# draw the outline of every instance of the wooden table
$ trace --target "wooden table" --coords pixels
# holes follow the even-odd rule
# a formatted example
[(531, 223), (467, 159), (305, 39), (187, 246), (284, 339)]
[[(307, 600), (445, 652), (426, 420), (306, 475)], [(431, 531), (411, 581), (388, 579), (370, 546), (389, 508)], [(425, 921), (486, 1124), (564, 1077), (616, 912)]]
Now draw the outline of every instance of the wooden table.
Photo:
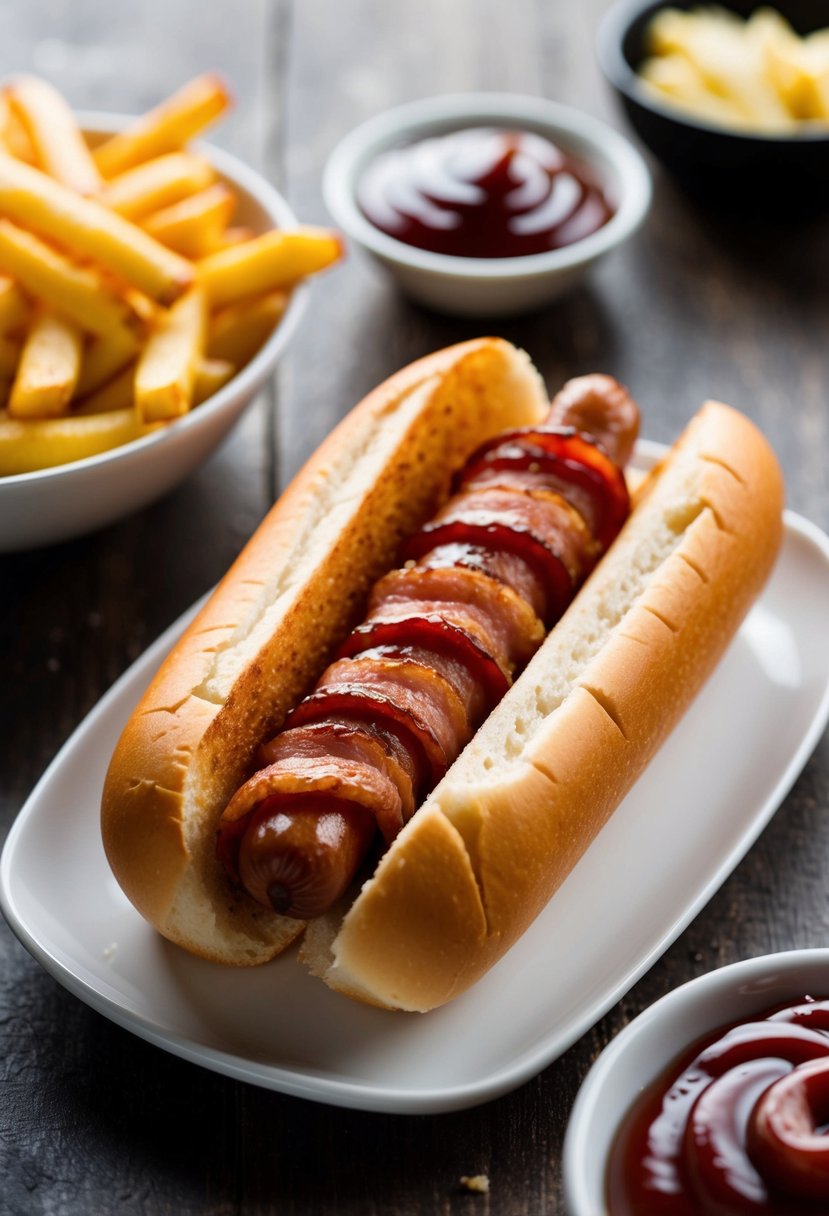
[[(826, 221), (780, 231), (722, 220), (694, 208), (658, 170), (653, 211), (645, 230), (568, 300), (529, 318), (482, 324), (443, 319), (406, 303), (382, 274), (357, 255), (315, 290), (310, 315), (273, 383), (222, 450), (174, 494), (131, 519), (70, 544), (0, 559), (3, 613), (2, 825), (7, 829), (42, 769), (110, 684), (166, 625), (219, 577), (285, 481), (338, 418), (376, 382), (412, 358), (487, 329), (526, 347), (552, 386), (587, 370), (608, 370), (628, 384), (642, 405), (648, 436), (668, 440), (705, 396), (715, 395), (745, 409), (770, 434), (788, 475), (790, 506), (829, 527), (827, 368), (829, 232)], [(438, 1117), (387, 1117), (327, 1108), (237, 1083), (174, 1058), (111, 1024), (56, 985), (2, 927), (0, 983), (0, 1211), (18, 1216), (36, 1213), (355, 1213), (488, 1212), (513, 1215), (561, 1211), (560, 1157), (565, 1124), (579, 1083), (598, 1052), (629, 1019), (672, 987), (717, 965), (772, 950), (826, 943), (829, 926), (829, 742), (823, 741), (768, 830), (708, 907), (634, 990), (560, 1060), (517, 1092), (480, 1109)], [(75, 106), (136, 112), (208, 65), (224, 69), (238, 93), (238, 109), (216, 140), (269, 173), (306, 222), (326, 222), (318, 182), (327, 151), (354, 124), (391, 104), (440, 91), (493, 89), (542, 94), (621, 123), (593, 64), (593, 37), (606, 0), (427, 0), (423, 3), (305, 0), (146, 0), (138, 5), (76, 0), (71, 5), (19, 4), (0, 7), (0, 70), (28, 69), (51, 77)], [(482, 1170), (492, 1179), (488, 1198), (461, 1192), (459, 1176)]]

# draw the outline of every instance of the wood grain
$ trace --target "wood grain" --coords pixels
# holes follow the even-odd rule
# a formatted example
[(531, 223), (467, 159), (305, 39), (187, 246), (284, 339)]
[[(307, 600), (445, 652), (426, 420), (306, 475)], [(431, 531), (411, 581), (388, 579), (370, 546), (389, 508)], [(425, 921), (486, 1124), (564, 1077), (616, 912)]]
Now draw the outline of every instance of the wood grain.
[[(560, 1157), (566, 1120), (579, 1083), (598, 1052), (629, 1019), (676, 984), (726, 962), (786, 947), (825, 944), (829, 930), (829, 743), (824, 739), (769, 829), (708, 907), (640, 983), (557, 1063), (515, 1093), (479, 1109), (435, 1118), (386, 1117), (323, 1107), (245, 1086), (173, 1058), (110, 1024), (58, 987), (2, 928), (0, 932), (0, 1172), (0, 1212), (15, 1216), (98, 1212), (398, 1216), (424, 1212), (516, 1216), (562, 1212)], [(479, 89), (537, 93), (576, 105), (622, 126), (594, 64), (592, 45), (605, 0), (425, 0), (418, 5), (382, 0), (148, 0), (136, 6), (102, 0), (0, 6), (0, 75), (26, 69), (47, 75), (77, 106), (135, 112), (209, 65), (222, 69), (237, 92), (237, 110), (215, 139), (268, 173), (306, 222), (328, 222), (320, 193), (321, 165), (341, 134), (380, 109), (426, 94)], [(276, 493), (336, 421), (376, 382), (413, 357), (481, 332), (480, 324), (439, 317), (404, 301), (378, 268), (356, 253), (314, 288), (312, 312), (273, 383), (222, 450), (174, 494), (130, 519), (68, 545), (0, 559), (5, 684), (0, 731), (3, 831), (52, 756), (109, 685), (162, 629), (220, 576)], [(788, 475), (790, 505), (829, 526), (827, 368), (829, 227), (825, 221), (783, 230), (719, 219), (691, 203), (657, 170), (653, 214), (644, 230), (568, 299), (531, 317), (486, 324), (529, 350), (553, 389), (571, 374), (607, 370), (625, 381), (643, 405), (648, 436), (668, 441), (706, 395), (743, 407), (770, 434)], [(464, 1194), (457, 1179), (480, 1171), (490, 1175), (490, 1196)]]

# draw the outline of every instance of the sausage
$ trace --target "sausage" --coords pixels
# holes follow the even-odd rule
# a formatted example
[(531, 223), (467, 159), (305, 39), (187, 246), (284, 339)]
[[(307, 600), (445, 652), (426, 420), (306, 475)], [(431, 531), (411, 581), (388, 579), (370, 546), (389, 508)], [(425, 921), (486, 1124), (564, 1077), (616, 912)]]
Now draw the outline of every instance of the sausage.
[(627, 390), (611, 376), (595, 373), (568, 381), (553, 400), (549, 424), (561, 426), (570, 426), (593, 437), (603, 448), (617, 466), (623, 467), (628, 463), (638, 434), (639, 424), (639, 410)]
[[(245, 783), (230, 800), (219, 825), (217, 851), (225, 871), (257, 901), (285, 915), (302, 919), (321, 915), (347, 890), (380, 827), (387, 844), (455, 759), (482, 720), (540, 644), (625, 519), (629, 506), (621, 468), (631, 453), (638, 429), (638, 410), (626, 390), (609, 376), (587, 376), (568, 382), (552, 402), (549, 417), (541, 427), (494, 438), (472, 455), (456, 478), (454, 496), (405, 546), (406, 565), (378, 581), (371, 596), (367, 621), (353, 631), (312, 692), (293, 711), (279, 736), (262, 750), (269, 763)], [(309, 755), (308, 728), (314, 727), (314, 744)]]

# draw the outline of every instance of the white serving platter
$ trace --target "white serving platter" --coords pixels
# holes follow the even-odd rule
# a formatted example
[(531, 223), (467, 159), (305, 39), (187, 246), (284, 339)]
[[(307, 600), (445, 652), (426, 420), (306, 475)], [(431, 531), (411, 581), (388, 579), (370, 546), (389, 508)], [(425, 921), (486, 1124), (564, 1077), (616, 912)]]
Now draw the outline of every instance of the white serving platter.
[[(12, 928), (29, 951), (61, 984), (108, 1018), (166, 1050), (219, 1072), (278, 1091), (340, 1106), (400, 1113), (435, 1112), (474, 1106), (513, 1089), (550, 1064), (608, 1010), (670, 945), (736, 866), (787, 794), (824, 730), (829, 712), (829, 538), (810, 522), (787, 512), (783, 548), (773, 576), (708, 686), (534, 926), (484, 979), (450, 1005), (426, 1015), (393, 1014), (353, 1004), (308, 976), (291, 953), (262, 968), (236, 971), (193, 958), (157, 937), (128, 903), (108, 870), (98, 833), (99, 796), (109, 756), (138, 697), (191, 614), (167, 631), (112, 688), (64, 746), (31, 795), (9, 834), (0, 862), (0, 904)], [(636, 462), (646, 468), (661, 449), (640, 443)]]

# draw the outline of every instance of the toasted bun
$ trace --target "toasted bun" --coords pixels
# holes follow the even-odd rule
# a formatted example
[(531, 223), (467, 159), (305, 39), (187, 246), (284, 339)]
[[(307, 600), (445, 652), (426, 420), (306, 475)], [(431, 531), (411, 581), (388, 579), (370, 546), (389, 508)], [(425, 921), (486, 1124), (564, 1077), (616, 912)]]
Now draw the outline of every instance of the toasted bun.
[(377, 388), (338, 426), (290, 485), (159, 671), (127, 725), (111, 762), (103, 794), (102, 827), (106, 855), (119, 883), (135, 906), (163, 935), (202, 957), (235, 964), (261, 963), (273, 957), (303, 929), (301, 923), (272, 914), (227, 883), (216, 860), (214, 846), (217, 821), (232, 792), (248, 777), (257, 744), (280, 727), (288, 710), (310, 686), (356, 617), (372, 582), (392, 565), (401, 540), (431, 515), (448, 490), (450, 475), (480, 442), (502, 429), (539, 422), (549, 407), (543, 384), (526, 356), (502, 340), (484, 339), (452, 347), (412, 364)]
[(518, 680), (387, 853), (342, 922), (332, 915), (310, 925), (301, 954), (313, 971), (342, 992), (379, 1006), (424, 1011), (446, 1002), (477, 980), (510, 946), (546, 904), (642, 771), (710, 674), (770, 572), (781, 540), (783, 487), (777, 463), (764, 438), (745, 417), (726, 406), (708, 402), (639, 493), (637, 506), (626, 526), (559, 623)]

